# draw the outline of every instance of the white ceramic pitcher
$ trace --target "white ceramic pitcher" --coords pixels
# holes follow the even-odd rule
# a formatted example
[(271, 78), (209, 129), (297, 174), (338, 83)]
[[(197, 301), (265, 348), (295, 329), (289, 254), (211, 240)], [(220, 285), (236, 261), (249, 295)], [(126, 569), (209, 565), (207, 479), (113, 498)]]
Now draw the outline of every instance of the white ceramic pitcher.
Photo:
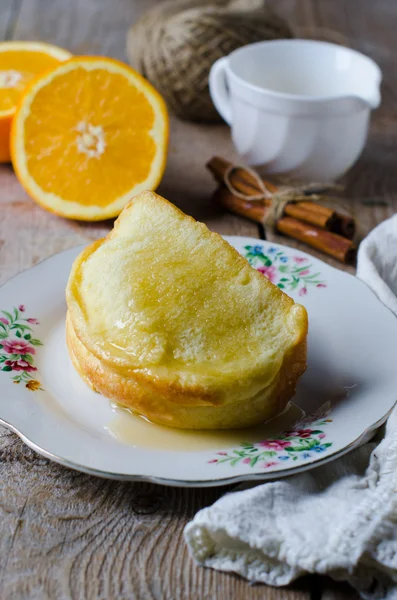
[(310, 181), (331, 181), (343, 174), (358, 158), (365, 144), (371, 111), (380, 105), (381, 70), (373, 60), (354, 50), (326, 42), (303, 40), (279, 40), (260, 42), (242, 47), (214, 63), (210, 73), (209, 83), (211, 96), (218, 111), (232, 129), (232, 137), (237, 150), (245, 163), (262, 168), (265, 172), (285, 174)]

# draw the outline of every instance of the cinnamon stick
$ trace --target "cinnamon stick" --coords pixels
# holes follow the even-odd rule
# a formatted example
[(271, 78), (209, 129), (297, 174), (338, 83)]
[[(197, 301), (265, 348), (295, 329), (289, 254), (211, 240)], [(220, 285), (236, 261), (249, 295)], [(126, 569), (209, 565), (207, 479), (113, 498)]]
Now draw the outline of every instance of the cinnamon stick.
[[(355, 224), (353, 219), (335, 211), (318, 203), (301, 201), (301, 202), (287, 204), (284, 210), (285, 215), (289, 216), (314, 226), (331, 231), (352, 239), (355, 232)], [(230, 175), (230, 181), (236, 190), (248, 196), (257, 194), (261, 192), (257, 182), (250, 173), (242, 169), (237, 169)], [(220, 157), (214, 157), (207, 163), (207, 167), (218, 182), (224, 183), (224, 176), (231, 163)], [(278, 187), (267, 181), (263, 181), (269, 191), (273, 193), (277, 191)], [(271, 199), (264, 199), (260, 202), (254, 202), (257, 204), (262, 204), (267, 208), (271, 203)]]
[[(278, 220), (276, 226), (278, 232), (304, 243), (311, 247), (323, 252), (342, 262), (347, 263), (353, 260), (356, 252), (356, 248), (352, 241), (339, 235), (317, 227), (308, 224), (293, 218), (285, 216)], [(268, 207), (265, 206), (258, 202), (248, 202), (234, 196), (226, 187), (222, 186), (217, 189), (214, 195), (214, 199), (227, 209), (236, 214), (238, 214), (258, 223), (263, 223)]]
[(263, 224), (267, 209), (264, 205), (258, 202), (252, 202), (245, 201), (234, 196), (226, 187), (222, 186), (215, 191), (213, 195), (213, 199), (231, 212), (249, 219), (257, 223)]
[(300, 221), (288, 217), (284, 217), (277, 222), (277, 227), (278, 232), (300, 241), (314, 248), (323, 252), (344, 263), (351, 262), (356, 255), (356, 249), (352, 241), (335, 233), (306, 225)]

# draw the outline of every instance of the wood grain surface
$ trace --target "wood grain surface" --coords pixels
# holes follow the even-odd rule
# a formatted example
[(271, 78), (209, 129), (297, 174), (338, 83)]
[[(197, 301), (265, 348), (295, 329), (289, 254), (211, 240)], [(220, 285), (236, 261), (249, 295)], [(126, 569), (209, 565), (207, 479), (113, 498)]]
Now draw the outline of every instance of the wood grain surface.
[[(214, 502), (227, 489), (191, 490), (105, 481), (77, 473), (48, 462), (23, 445), (15, 435), (0, 428), (0, 596), (2, 600), (94, 600), (98, 599), (213, 600), (352, 600), (358, 597), (348, 586), (315, 576), (309, 576), (284, 589), (248, 585), (242, 578), (196, 567), (189, 557), (182, 536), (183, 527), (197, 510)], [(383, 69), (384, 77), (382, 106), (374, 117), (367, 146), (360, 160), (344, 179), (347, 197), (365, 232), (395, 212), (397, 205), (397, 122), (395, 105), (397, 93), (396, 36), (397, 3), (391, 0), (272, 0), (277, 12), (287, 17), (298, 35), (339, 40), (373, 57)], [(33, 39), (56, 43), (76, 53), (104, 54), (125, 60), (125, 36), (128, 28), (144, 10), (156, 4), (156, 0), (0, 0), (0, 39)], [(55, 253), (101, 236), (111, 228), (110, 222), (89, 225), (61, 219), (45, 212), (33, 203), (18, 184), (10, 166), (0, 166), (0, 281), (4, 281), (16, 273)], [(159, 191), (183, 209), (221, 233), (261, 237), (261, 230), (257, 226), (233, 216), (223, 214), (210, 203), (213, 182), (203, 166), (213, 153), (235, 159), (227, 126), (198, 126), (173, 119), (168, 167)], [(299, 247), (287, 239), (272, 235), (271, 239)]]

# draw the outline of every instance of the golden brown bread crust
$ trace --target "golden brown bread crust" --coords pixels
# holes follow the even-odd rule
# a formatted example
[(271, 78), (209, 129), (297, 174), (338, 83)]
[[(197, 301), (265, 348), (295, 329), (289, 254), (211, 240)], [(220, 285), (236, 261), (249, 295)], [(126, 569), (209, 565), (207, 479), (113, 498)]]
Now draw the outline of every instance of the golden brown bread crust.
[(297, 382), (306, 369), (306, 356), (307, 352), (306, 335), (302, 336), (290, 353), (286, 355), (283, 364), (273, 384), (258, 395), (235, 403), (215, 406), (205, 402), (199, 403), (197, 397), (193, 398), (196, 404), (192, 406), (192, 398), (186, 393), (175, 394), (175, 390), (169, 390), (156, 386), (156, 382), (143, 381), (133, 373), (126, 377), (107, 367), (92, 354), (87, 349), (77, 337), (68, 314), (66, 322), (66, 333), (68, 348), (73, 364), (81, 376), (91, 388), (136, 413), (142, 414), (153, 422), (174, 427), (190, 429), (221, 429), (245, 427), (261, 423), (272, 418), (281, 412), (295, 393)]

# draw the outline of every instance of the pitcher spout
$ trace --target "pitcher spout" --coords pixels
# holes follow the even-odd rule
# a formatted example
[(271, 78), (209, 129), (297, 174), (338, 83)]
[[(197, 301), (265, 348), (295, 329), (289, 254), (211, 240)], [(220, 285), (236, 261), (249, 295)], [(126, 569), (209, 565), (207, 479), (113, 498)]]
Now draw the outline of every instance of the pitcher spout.
[(382, 78), (382, 74), (377, 64), (370, 59), (366, 57), (366, 68), (364, 71), (359, 64), (353, 74), (348, 95), (350, 100), (355, 103), (359, 103), (369, 109), (374, 110), (378, 108), (381, 102), (381, 98), (380, 87)]
[(368, 93), (353, 94), (345, 97), (344, 99), (346, 102), (350, 102), (355, 105), (360, 105), (364, 108), (369, 108), (370, 110), (374, 110), (378, 108), (381, 102), (381, 97), (379, 89), (378, 89)]

